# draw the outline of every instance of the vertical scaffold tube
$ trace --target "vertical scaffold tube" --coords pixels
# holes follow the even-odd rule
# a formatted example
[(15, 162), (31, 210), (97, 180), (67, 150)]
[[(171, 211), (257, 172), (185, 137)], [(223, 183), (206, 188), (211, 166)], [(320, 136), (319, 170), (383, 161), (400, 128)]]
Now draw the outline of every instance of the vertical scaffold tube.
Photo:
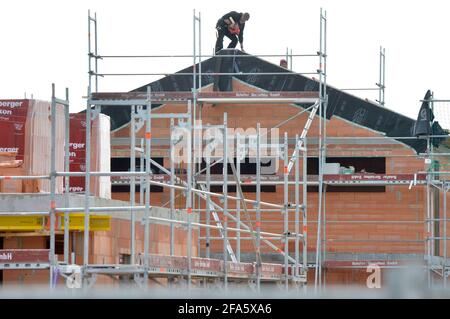
[[(131, 225), (130, 234), (131, 238), (130, 242), (131, 246), (130, 260), (130, 264), (135, 264), (135, 250), (136, 252), (135, 243), (135, 236), (136, 238), (135, 229), (135, 210), (132, 208), (135, 204), (135, 199), (136, 177), (131, 175), (130, 192), (130, 207), (131, 205), (130, 214), (131, 214), (130, 221), (130, 227)], [(136, 135), (135, 128), (136, 130), (136, 106), (132, 104), (130, 111), (131, 114), (130, 119), (130, 165), (130, 171), (135, 173), (136, 167), (136, 158), (135, 154), (136, 150), (136, 145), (135, 141)]]
[(295, 276), (299, 276), (299, 241), (300, 237), (299, 236), (300, 232), (299, 225), (300, 202), (299, 191), (299, 161), (298, 134), (296, 134), (295, 139), (295, 183), (294, 187), (295, 199), (295, 252)]
[[(236, 135), (236, 166), (237, 164), (236, 171), (236, 179), (237, 177), (236, 183), (240, 183), (240, 175), (241, 161), (240, 156), (241, 158), (240, 139), (240, 135), (238, 132)], [(236, 248), (236, 253), (237, 261), (240, 262), (241, 260), (241, 236), (240, 232), (237, 232), (236, 237), (237, 235)], [(241, 218), (240, 215), (240, 201), (238, 198), (236, 201), (236, 212), (237, 224), (236, 226), (239, 230), (241, 226), (240, 223)]]
[[(255, 222), (256, 230), (256, 255), (260, 257), (261, 233), (261, 212), (260, 207), (261, 207), (260, 203), (261, 199), (261, 180), (260, 176), (261, 172), (261, 168), (260, 161), (261, 163), (260, 144), (260, 123), (257, 123), (256, 146), (256, 185), (256, 202), (257, 200), (256, 207), (256, 224)], [(257, 256), (256, 261), (256, 283), (257, 291), (260, 292), (261, 271), (262, 269), (261, 261), (260, 261)]]
[(57, 263), (55, 253), (55, 211), (56, 205), (55, 201), (56, 181), (56, 118), (55, 86), (53, 83), (52, 85), (51, 117), (51, 157), (50, 170), (51, 174), (50, 185), (50, 212), (49, 216), (50, 220), (50, 281), (50, 287), (53, 288), (53, 280), (56, 274), (55, 274)]
[[(65, 131), (64, 154), (65, 152), (64, 161), (64, 171), (69, 173), (70, 169), (70, 115), (69, 104), (67, 104), (64, 109), (65, 111)], [(69, 239), (70, 241), (69, 232), (69, 213), (65, 211), (64, 216), (64, 261), (67, 265), (69, 262)], [(70, 203), (69, 204), (70, 186), (70, 181), (69, 176), (64, 177), (65, 192), (65, 207), (69, 207)], [(66, 102), (69, 103), (69, 91), (66, 87)]]
[[(175, 184), (174, 177), (175, 162), (174, 151), (173, 138), (172, 136), (174, 128), (174, 120), (172, 117), (170, 120), (170, 174), (171, 172), (170, 179), (170, 183), (172, 186)], [(175, 202), (175, 189), (171, 187), (170, 192), (170, 218), (172, 219), (174, 218)], [(174, 225), (172, 222), (170, 225), (170, 255), (174, 255)]]
[(146, 146), (145, 153), (145, 170), (147, 174), (145, 180), (146, 183), (145, 188), (145, 210), (144, 217), (145, 215), (144, 230), (144, 269), (145, 267), (144, 275), (145, 285), (149, 284), (148, 283), (148, 271), (149, 265), (150, 243), (150, 227), (149, 223), (150, 211), (150, 196), (151, 192), (150, 189), (151, 167), (150, 163), (151, 155), (151, 111), (152, 107), (151, 96), (151, 89), (149, 85), (147, 88), (147, 100), (146, 119), (145, 142)]
[(188, 224), (187, 245), (188, 269), (188, 291), (191, 287), (191, 279), (192, 257), (192, 223), (191, 219), (192, 211), (192, 196), (191, 192), (192, 186), (192, 137), (192, 132), (193, 128), (192, 121), (192, 110), (191, 99), (188, 102), (188, 113), (189, 115), (188, 120), (187, 143), (187, 154), (186, 159), (187, 171), (187, 183), (186, 206)]
[(284, 262), (285, 280), (285, 289), (288, 290), (289, 288), (289, 263), (288, 259), (289, 251), (289, 223), (288, 200), (288, 177), (289, 173), (288, 168), (288, 136), (285, 131), (284, 138), (284, 150), (283, 154), (284, 158), (283, 170), (284, 174), (284, 183), (283, 187), (284, 203), (284, 212), (283, 210), (284, 218)]

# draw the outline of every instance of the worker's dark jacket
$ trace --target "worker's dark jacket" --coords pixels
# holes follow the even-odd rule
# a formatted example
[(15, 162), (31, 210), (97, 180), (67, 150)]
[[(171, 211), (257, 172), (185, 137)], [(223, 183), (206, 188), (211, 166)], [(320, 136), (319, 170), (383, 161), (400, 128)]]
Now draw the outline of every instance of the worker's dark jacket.
[(230, 17), (238, 24), (240, 29), (240, 33), (238, 37), (240, 43), (243, 43), (243, 33), (245, 25), (245, 23), (240, 23), (240, 20), (243, 14), (235, 11), (232, 11), (226, 14), (218, 20), (216, 27), (220, 33), (221, 29), (220, 29), (221, 27), (223, 31), (227, 30), (228, 26), (225, 22), (225, 19), (229, 19)]

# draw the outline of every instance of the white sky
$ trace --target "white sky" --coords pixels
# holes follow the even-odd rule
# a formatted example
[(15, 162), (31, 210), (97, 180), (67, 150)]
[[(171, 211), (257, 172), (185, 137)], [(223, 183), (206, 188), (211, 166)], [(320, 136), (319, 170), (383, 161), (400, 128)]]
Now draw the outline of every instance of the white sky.
[[(319, 16), (321, 7), (328, 12), (328, 84), (338, 88), (351, 88), (374, 87), (378, 81), (380, 44), (386, 48), (386, 107), (415, 118), (426, 90), (433, 89), (436, 98), (449, 98), (450, 42), (448, 38), (450, 23), (448, 16), (450, 5), (449, 1), (403, 1), (381, 0), (373, 1), (331, 0), (314, 1), (292, 0), (230, 0), (224, 1), (200, 0), (146, 0), (108, 1), (104, 0), (72, 1), (41, 0), (37, 1), (0, 1), (0, 98), (23, 98), (25, 92), (45, 101), (50, 98), (52, 81), (56, 84), (58, 97), (63, 97), (65, 87), (70, 87), (71, 113), (86, 107), (84, 98), (87, 88), (87, 11), (97, 12), (99, 33), (99, 55), (134, 54), (192, 54), (193, 41), (192, 18), (194, 8), (202, 15), (202, 53), (211, 55), (215, 42), (215, 23), (220, 16), (232, 10), (249, 12), (251, 17), (246, 26), (244, 37), (245, 50), (251, 54), (285, 54), (287, 46), (294, 54), (315, 53), (319, 47)], [(193, 64), (191, 59), (125, 60), (99, 60), (99, 72), (174, 72)], [(100, 78), (99, 91), (127, 91), (157, 79), (157, 77)], [(318, 67), (318, 58), (294, 58), (294, 72), (314, 72)], [(372, 100), (378, 99), (378, 92), (351, 92)], [(279, 58), (273, 58), (273, 62), (278, 62)]]

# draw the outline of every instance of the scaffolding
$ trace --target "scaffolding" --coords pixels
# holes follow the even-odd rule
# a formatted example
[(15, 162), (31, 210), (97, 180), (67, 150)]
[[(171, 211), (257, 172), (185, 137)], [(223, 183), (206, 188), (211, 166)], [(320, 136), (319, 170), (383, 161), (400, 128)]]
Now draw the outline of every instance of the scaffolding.
[[(291, 71), (293, 57), (319, 57), (319, 68), (314, 72), (293, 72), (284, 75), (319, 75), (319, 92), (271, 92), (255, 94), (247, 92), (202, 92), (202, 75), (218, 76), (229, 75), (277, 75), (282, 73), (251, 72), (247, 73), (219, 72), (202, 73), (202, 59), (215, 56), (201, 54), (201, 13), (193, 13), (193, 55), (97, 55), (97, 18), (89, 16), (89, 29), (93, 22), (95, 36), (93, 53), (89, 37), (89, 81), (87, 114), (93, 105), (97, 113), (101, 105), (131, 105), (131, 163), (130, 212), (145, 210), (145, 243), (144, 254), (140, 258), (143, 268), (130, 265), (132, 272), (143, 273), (146, 279), (153, 260), (148, 251), (149, 223), (155, 218), (150, 216), (150, 184), (170, 188), (170, 209), (173, 214), (176, 189), (186, 192), (186, 206), (184, 211), (187, 215), (188, 241), (192, 239), (192, 226), (206, 228), (205, 237), (198, 239), (206, 242), (205, 257), (210, 258), (210, 242), (217, 239), (223, 241), (223, 259), (216, 275), (223, 279), (224, 286), (236, 276), (232, 266), (241, 264), (252, 273), (251, 279), (258, 289), (269, 267), (261, 261), (260, 251), (263, 242), (284, 257), (284, 267), (275, 271), (280, 275), (271, 277), (285, 282), (284, 288), (289, 289), (289, 280), (306, 284), (307, 267), (315, 269), (314, 291), (322, 289), (325, 285), (322, 268), (340, 262), (327, 255), (327, 222), (326, 209), (326, 191), (328, 185), (402, 185), (410, 187), (424, 185), (427, 189), (427, 216), (425, 223), (430, 235), (425, 239), (428, 275), (437, 266), (436, 259), (433, 255), (432, 244), (433, 240), (443, 240), (446, 247), (447, 235), (444, 226), (444, 237), (433, 237), (433, 223), (441, 220), (431, 218), (430, 187), (437, 186), (445, 195), (449, 188), (446, 182), (437, 182), (434, 177), (435, 172), (428, 171), (411, 174), (391, 174), (352, 176), (341, 176), (323, 175), (327, 154), (327, 146), (334, 139), (327, 137), (327, 21), (326, 12), (320, 10), (320, 27), (319, 50), (316, 54), (293, 54), (287, 48), (285, 56)], [(199, 157), (195, 162), (195, 149), (197, 141), (194, 133), (197, 121), (201, 119), (201, 103), (310, 103), (309, 116), (301, 135), (292, 140), (285, 133), (283, 146), (284, 175), (278, 180), (265, 180), (260, 168), (261, 136), (258, 123), (256, 138), (256, 176), (243, 176), (240, 172), (240, 152), (245, 152), (246, 144), (241, 149), (240, 136), (235, 136), (237, 165), (231, 160), (233, 152), (228, 150), (228, 136), (227, 113), (223, 118), (223, 125), (215, 125), (223, 134), (223, 157), (212, 162), (208, 157), (206, 167), (201, 169)], [(192, 76), (192, 92), (150, 92), (150, 88), (144, 93), (98, 93), (98, 76), (139, 76), (170, 75), (166, 73), (98, 73), (98, 59), (156, 58), (191, 58), (193, 62), (192, 72), (176, 73), (180, 76)], [(151, 159), (151, 121), (160, 118), (170, 118), (170, 171)], [(315, 262), (308, 264), (307, 247), (307, 189), (309, 185), (318, 185), (317, 236)], [(175, 175), (173, 148), (178, 141), (173, 140), (172, 133), (179, 126), (191, 132), (188, 139), (188, 152), (192, 156), (187, 166), (186, 181)], [(319, 166), (317, 179), (307, 177), (307, 133), (317, 113), (319, 122), (318, 155)], [(146, 164), (145, 171), (134, 172), (135, 158), (135, 119), (141, 125), (146, 124), (145, 152), (140, 153)], [(276, 234), (261, 231), (262, 213), (283, 210), (283, 234)], [(283, 204), (261, 202), (261, 185), (283, 185)], [(171, 114), (151, 114), (151, 103), (179, 103), (187, 105), (187, 113)], [(379, 92), (379, 104), (385, 107), (385, 49), (380, 47), (379, 81), (376, 85)], [(254, 241), (256, 263), (251, 266), (241, 263), (241, 239)], [(195, 259), (190, 248), (192, 243), (188, 242), (188, 249), (185, 264), (186, 269), (181, 271), (187, 278), (188, 288), (192, 279), (202, 273), (195, 266)], [(134, 206), (134, 185), (136, 176), (144, 180), (146, 186), (140, 197), (145, 199), (145, 206)], [(171, 178), (168, 183), (155, 181), (150, 169), (150, 162)], [(245, 199), (241, 185), (256, 185), (256, 201)], [(191, 222), (192, 212), (205, 212), (205, 224)], [(217, 180), (210, 172), (211, 167), (222, 162), (223, 173)], [(170, 252), (173, 259), (173, 225), (180, 222), (171, 218), (166, 220), (171, 226)], [(444, 247), (444, 262), (440, 261), (445, 286), (447, 274), (447, 253)], [(288, 201), (288, 185), (295, 185), (294, 205)], [(86, 201), (85, 214), (85, 240), (87, 240), (89, 205)], [(429, 159), (434, 154), (429, 144), (432, 136), (428, 136), (427, 154), (418, 154)], [(295, 240), (294, 259), (289, 254), (288, 240)], [(211, 185), (222, 185), (223, 192), (219, 194), (210, 192)], [(289, 213), (295, 213), (294, 232), (290, 232)], [(284, 238), (284, 249), (280, 249), (270, 240)], [(228, 195), (228, 185), (236, 185), (236, 196)], [(94, 268), (97, 273), (100, 266), (90, 266), (86, 262), (84, 266), (88, 274)], [(132, 228), (131, 252), (135, 256), (134, 233)], [(215, 238), (210, 235), (210, 229), (218, 229), (220, 236)], [(235, 210), (227, 208), (229, 199), (236, 202)], [(256, 223), (252, 224), (249, 212), (256, 212)], [(228, 228), (228, 218), (236, 222), (236, 228)], [(212, 201), (213, 197), (222, 199), (222, 207)], [(446, 226), (446, 196), (444, 196), (444, 223)], [(284, 57), (284, 55), (266, 55), (258, 55), (258, 57)], [(293, 154), (288, 156), (289, 145), (294, 145)], [(236, 232), (236, 238), (228, 237), (228, 231)], [(95, 93), (91, 90), (93, 76), (95, 80)], [(247, 203), (255, 205), (253, 209), (246, 208)], [(84, 252), (87, 257), (88, 245), (86, 241)], [(229, 178), (228, 163), (233, 171)], [(124, 266), (113, 266), (114, 272)], [(230, 240), (236, 240), (235, 248), (231, 245)], [(294, 179), (290, 174), (293, 167), (295, 171)], [(219, 217), (218, 212), (223, 212), (223, 221)], [(248, 233), (249, 237), (241, 237), (241, 233)], [(301, 171), (299, 165), (300, 157), (303, 163)], [(246, 222), (240, 217), (243, 210)], [(221, 57), (233, 57), (236, 55), (221, 55)], [(207, 204), (201, 209), (202, 200)], [(153, 264), (153, 270), (157, 271), (157, 265)], [(216, 225), (211, 224), (211, 215)], [(206, 170), (206, 177), (200, 174)], [(300, 197), (300, 183), (303, 193)], [(91, 174), (101, 176), (101, 172)], [(304, 247), (300, 254), (300, 244)], [(130, 262), (135, 264), (135, 257)]]
[[(447, 289), (448, 277), (450, 273), (450, 265), (448, 261), (447, 243), (449, 239), (447, 233), (448, 220), (447, 219), (447, 195), (450, 185), (448, 176), (450, 172), (445, 169), (448, 165), (449, 157), (448, 146), (448, 135), (438, 136), (434, 135), (433, 129), (433, 125), (434, 118), (430, 118), (431, 135), (427, 137), (427, 159), (428, 169), (426, 170), (427, 176), (427, 203), (426, 228), (427, 232), (426, 243), (426, 261), (428, 272), (428, 286), (433, 288), (434, 284), (432, 274), (436, 274), (438, 278), (442, 278), (442, 286)], [(450, 103), (449, 99), (436, 99), (433, 91), (430, 98), (421, 102), (429, 103), (432, 114), (437, 114), (435, 119), (444, 120), (444, 126), (448, 124), (442, 116), (441, 111), (437, 112), (436, 107), (441, 103)], [(445, 148), (444, 152), (436, 152), (433, 141), (434, 138), (438, 138), (447, 139), (443, 143)], [(437, 193), (437, 199), (433, 195), (433, 191)], [(448, 133), (448, 126), (445, 131)], [(441, 212), (441, 203), (442, 205), (442, 215)], [(442, 200), (440, 199), (442, 194)]]
[[(57, 273), (69, 273), (69, 214), (84, 210), (84, 234), (82, 276), (86, 287), (93, 285), (97, 275), (132, 275), (137, 283), (146, 288), (149, 278), (177, 279), (189, 288), (198, 280), (217, 284), (218, 279), (227, 288), (228, 282), (247, 282), (258, 291), (262, 282), (282, 283), (285, 290), (299, 285), (306, 289), (308, 268), (315, 268), (315, 292), (325, 287), (323, 267), (364, 267), (370, 261), (364, 260), (358, 266), (328, 257), (326, 232), (328, 222), (326, 212), (327, 185), (384, 185), (425, 186), (427, 207), (425, 223), (428, 235), (424, 240), (429, 281), (432, 271), (440, 270), (446, 287), (448, 273), (446, 195), (449, 189), (449, 182), (436, 180), (435, 175), (449, 173), (431, 170), (408, 174), (389, 174), (336, 176), (324, 174), (328, 145), (336, 141), (327, 136), (327, 21), (326, 12), (320, 10), (320, 46), (317, 54), (301, 54), (271, 55), (258, 55), (262, 57), (286, 57), (292, 70), (292, 57), (319, 57), (319, 68), (316, 72), (286, 73), (281, 75), (319, 75), (319, 92), (203, 92), (202, 87), (202, 58), (213, 56), (201, 54), (201, 13), (193, 13), (193, 55), (99, 55), (97, 45), (97, 15), (88, 13), (88, 84), (86, 110), (86, 123), (90, 123), (101, 111), (102, 105), (130, 107), (130, 149), (131, 167), (129, 172), (92, 172), (90, 162), (91, 158), (90, 125), (86, 125), (86, 172), (69, 172), (69, 90), (64, 100), (56, 98), (54, 84), (52, 88), (52, 136), (51, 171), (49, 175), (37, 176), (0, 176), (0, 179), (49, 179), (51, 183), (49, 212), (14, 212), (14, 214), (44, 214), (50, 217), (50, 245), (49, 260), (17, 268), (50, 269), (50, 286), (54, 288)], [(241, 135), (229, 136), (227, 112), (223, 116), (223, 124), (213, 126), (221, 132), (223, 140), (221, 157), (207, 158), (206, 168), (194, 164), (202, 162), (195, 151), (198, 141), (195, 134), (203, 103), (259, 103), (309, 104), (309, 106), (285, 121), (281, 125), (305, 112), (310, 112), (301, 134), (293, 137), (284, 134), (283, 143), (277, 146), (282, 152), (283, 175), (270, 179), (261, 174), (261, 135), (259, 122), (254, 139), (256, 146), (256, 175), (241, 174), (241, 161), (249, 146)], [(166, 75), (166, 73), (99, 73), (98, 60), (110, 58), (156, 58), (193, 58), (192, 72), (176, 73), (181, 76), (192, 76), (193, 89), (189, 92), (152, 92), (149, 85), (147, 92), (103, 93), (98, 91), (98, 77), (113, 76)], [(103, 265), (89, 263), (89, 222), (91, 212), (107, 212), (112, 213), (127, 211), (131, 215), (130, 265)], [(122, 207), (92, 207), (90, 203), (90, 176), (128, 177), (130, 187), (130, 205)], [(313, 263), (308, 263), (308, 213), (307, 186), (318, 186), (317, 238)], [(170, 225), (170, 255), (155, 255), (150, 253), (150, 226), (154, 221)], [(56, 104), (65, 105), (65, 151), (64, 172), (57, 172), (55, 167)], [(152, 217), (151, 186), (167, 187), (170, 192), (170, 218)], [(312, 138), (307, 136), (312, 122), (317, 117), (319, 122), (318, 151), (318, 175), (315, 180), (307, 174), (307, 160)], [(174, 148), (181, 141), (173, 134), (178, 128), (188, 131), (186, 142), (189, 158), (186, 162), (186, 175), (184, 179), (176, 172)], [(69, 179), (72, 175), (85, 177), (85, 207), (69, 207)], [(58, 262), (55, 252), (55, 218), (57, 213), (64, 213), (64, 263)], [(261, 231), (265, 212), (282, 211), (283, 233)], [(174, 228), (176, 224), (187, 227), (187, 256), (174, 256)], [(273, 203), (261, 201), (261, 189), (262, 185), (283, 185), (283, 203)], [(170, 168), (165, 168), (152, 158), (152, 145), (155, 141), (169, 146)], [(170, 119), (170, 133), (165, 142), (158, 141), (152, 135), (152, 123), (159, 119)], [(144, 252), (136, 252), (135, 212), (144, 212)], [(443, 192), (444, 218), (432, 218), (431, 187)], [(175, 103), (186, 106), (185, 113), (161, 114), (151, 112), (154, 103)], [(194, 257), (192, 251), (192, 231), (205, 228), (204, 238), (199, 235), (199, 241), (205, 240), (205, 257)], [(263, 263), (261, 255), (261, 244), (267, 245), (283, 258), (283, 264)], [(254, 243), (255, 263), (241, 262), (241, 240), (250, 240)], [(63, 177), (65, 181), (65, 207), (55, 207), (56, 177)], [(384, 49), (380, 48), (380, 64), (379, 103), (384, 106)], [(220, 239), (223, 243), (222, 260), (211, 258), (210, 243)], [(243, 185), (256, 185), (256, 200), (246, 199), (242, 190)], [(175, 190), (182, 191), (186, 197), (185, 208), (175, 209)], [(207, 75), (276, 75), (281, 73), (258, 73), (208, 72)], [(434, 255), (432, 246), (435, 240), (444, 242), (444, 252), (442, 257)], [(444, 221), (443, 236), (434, 236), (434, 223)], [(219, 163), (223, 164), (223, 174), (218, 177), (212, 174), (210, 168)], [(430, 142), (432, 135), (427, 137), (428, 145), (427, 154), (418, 154), (429, 160), (434, 155)], [(140, 147), (136, 146), (136, 134), (144, 126), (145, 138), (140, 140)], [(193, 221), (193, 213), (205, 213), (205, 223)], [(174, 211), (180, 211), (188, 217), (185, 222), (174, 218)], [(211, 185), (222, 185), (222, 193), (210, 192)], [(228, 195), (229, 185), (236, 185), (236, 196)], [(140, 154), (141, 161), (140, 170), (136, 172), (136, 153)], [(164, 173), (161, 177), (151, 171), (152, 164)], [(294, 185), (294, 200), (289, 199), (289, 185)], [(138, 183), (141, 187), (137, 206), (135, 187)], [(289, 249), (289, 241), (294, 241), (294, 258)], [(272, 240), (283, 240), (282, 250)], [(211, 237), (211, 229), (217, 230), (220, 236)], [(236, 202), (235, 209), (228, 208), (229, 201)], [(236, 227), (229, 227), (228, 219), (236, 223)], [(289, 220), (290, 213), (294, 215), (294, 226)], [(229, 145), (231, 139), (236, 148), (230, 150)], [(216, 198), (222, 201), (221, 206), (211, 199)], [(249, 213), (255, 213), (254, 224)], [(91, 36), (92, 24), (94, 29), (94, 41)], [(230, 237), (228, 232), (236, 232), (235, 237)], [(221, 57), (235, 57), (227, 54)]]
[[(143, 274), (144, 283), (149, 275), (149, 269), (154, 258), (149, 254), (149, 223), (155, 218), (150, 216), (150, 185), (161, 186), (170, 189), (171, 214), (174, 210), (174, 189), (186, 191), (186, 206), (183, 211), (187, 216), (187, 254), (184, 273), (187, 279), (187, 286), (190, 287), (193, 276), (198, 275), (198, 270), (193, 265), (194, 258), (191, 251), (192, 229), (193, 225), (206, 229), (206, 242), (211, 241), (209, 229), (219, 229), (223, 243), (223, 259), (220, 267), (225, 289), (228, 281), (236, 278), (233, 269), (241, 265), (249, 271), (245, 263), (240, 262), (240, 233), (248, 233), (255, 244), (256, 261), (248, 275), (259, 291), (261, 280), (267, 280), (267, 269), (273, 269), (277, 274), (279, 265), (270, 265), (261, 261), (260, 248), (262, 241), (284, 257), (284, 266), (279, 276), (273, 277), (284, 282), (287, 290), (290, 282), (306, 284), (307, 259), (306, 240), (307, 223), (306, 214), (306, 164), (303, 169), (303, 203), (300, 203), (299, 186), (300, 175), (299, 160), (301, 152), (306, 159), (306, 135), (317, 111), (321, 113), (324, 99), (320, 92), (269, 92), (265, 93), (237, 92), (202, 92), (202, 58), (209, 57), (201, 54), (201, 14), (194, 11), (193, 20), (193, 65), (192, 72), (176, 73), (182, 76), (192, 76), (193, 87), (191, 92), (152, 92), (148, 86), (147, 93), (138, 92), (124, 93), (98, 93), (98, 76), (166, 75), (162, 73), (98, 73), (98, 60), (108, 58), (123, 58), (188, 57), (188, 55), (168, 56), (157, 55), (131, 56), (97, 55), (97, 18), (88, 14), (89, 36), (89, 82), (86, 115), (87, 124), (99, 111), (102, 105), (115, 106), (131, 106), (130, 143), (131, 168), (129, 172), (90, 172), (89, 146), (86, 151), (85, 233), (83, 270), (86, 278), (91, 274), (122, 272), (124, 266), (118, 265), (107, 267), (88, 264), (89, 248), (88, 238), (89, 230), (89, 176), (129, 176), (130, 180), (131, 246), (131, 265), (126, 267), (125, 273)], [(227, 149), (230, 138), (241, 142), (238, 137), (228, 137), (227, 113), (224, 113), (223, 125), (214, 125), (223, 133), (223, 156), (211, 164), (211, 159), (207, 157), (206, 184), (199, 183), (201, 167), (192, 163), (201, 163), (196, 157), (195, 147), (198, 142), (195, 138), (196, 122), (202, 118), (198, 110), (202, 103), (290, 103), (310, 103), (310, 115), (301, 136), (297, 138), (294, 154), (289, 158), (288, 137), (286, 133), (282, 147), (285, 165), (283, 182), (284, 186), (284, 202), (280, 204), (262, 202), (260, 196), (261, 183), (260, 172), (261, 134), (258, 127), (256, 137), (257, 151), (256, 160), (257, 166), (256, 183), (257, 195), (256, 200), (250, 200), (245, 198), (241, 188), (240, 163), (236, 167), (233, 161), (228, 161), (235, 151)], [(152, 122), (160, 118), (170, 119), (170, 170), (166, 169), (151, 158)], [(175, 175), (173, 147), (180, 141), (174, 141), (173, 133), (178, 127), (188, 131), (187, 144), (187, 152), (190, 156), (186, 163), (186, 181)], [(269, 233), (261, 230), (261, 214), (265, 212), (266, 208), (281, 210), (284, 215), (284, 234)], [(143, 267), (137, 266), (135, 252), (135, 221), (132, 214), (138, 210), (145, 210), (144, 245), (144, 254), (138, 258)], [(145, 123), (145, 152), (141, 150), (141, 156), (146, 164), (145, 171), (136, 172), (135, 162), (136, 144), (135, 139), (137, 130)], [(210, 192), (210, 168), (219, 162), (223, 162), (223, 194)], [(177, 103), (187, 105), (186, 113), (168, 114), (151, 114), (152, 103)], [(295, 165), (296, 184), (295, 207), (288, 201), (288, 160), (290, 166)], [(192, 213), (201, 211), (201, 200), (206, 201), (206, 224), (191, 222)], [(170, 177), (170, 183), (155, 181), (152, 177), (150, 163)], [(141, 198), (145, 197), (145, 206), (135, 206), (135, 194), (136, 176), (141, 186), (145, 182), (145, 187), (141, 189)], [(228, 196), (228, 163), (232, 169), (234, 184), (237, 188), (237, 196)], [(236, 232), (239, 237), (236, 255), (228, 237), (228, 231)], [(178, 222), (172, 219), (166, 219), (171, 228), (170, 237), (171, 255), (166, 258), (173, 258), (173, 224)], [(256, 219), (254, 228), (246, 204), (255, 205)], [(235, 200), (239, 205), (235, 217), (228, 208), (228, 200)], [(229, 75), (261, 75), (261, 73), (224, 73), (207, 73), (214, 76)], [(289, 215), (295, 211), (295, 232), (289, 230)], [(295, 258), (289, 256), (288, 241), (295, 240)], [(273, 239), (284, 239), (284, 250), (271, 243)], [(312, 54), (307, 56), (319, 56), (321, 65), (325, 58), (322, 50), (316, 54)], [(92, 50), (90, 31), (93, 22), (95, 37)], [(319, 74), (322, 88), (326, 83), (322, 83), (323, 69), (309, 74)], [(60, 172), (66, 176), (80, 176), (79, 172)], [(227, 227), (229, 218), (236, 222), (236, 228)], [(221, 199), (222, 207), (211, 200), (212, 196)], [(300, 239), (303, 245), (303, 256), (300, 264)], [(302, 230), (300, 232), (300, 211), (303, 211)], [(242, 221), (240, 214), (241, 206), (247, 221)], [(215, 218), (216, 226), (210, 224), (210, 214)], [(101, 208), (102, 211), (114, 211), (114, 208)], [(93, 77), (95, 81), (95, 91), (91, 90)], [(223, 213), (223, 221), (218, 216), (218, 212)], [(90, 144), (87, 131), (86, 145)], [(275, 75), (276, 71), (266, 74)], [(206, 255), (210, 255), (209, 248)]]
[(375, 87), (348, 88), (341, 88), (342, 91), (378, 91), (378, 100), (374, 100), (377, 102), (383, 107), (385, 107), (385, 88), (386, 90), (385, 81), (385, 73), (386, 69), (385, 64), (386, 59), (385, 50), (386, 49), (381, 46), (380, 45), (379, 56), (379, 79), (377, 83), (375, 83)]

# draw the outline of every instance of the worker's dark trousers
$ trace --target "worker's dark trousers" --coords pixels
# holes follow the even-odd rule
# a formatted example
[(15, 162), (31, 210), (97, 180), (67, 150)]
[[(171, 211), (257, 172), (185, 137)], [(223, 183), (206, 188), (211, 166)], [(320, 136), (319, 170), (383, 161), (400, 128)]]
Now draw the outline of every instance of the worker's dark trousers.
[(228, 44), (228, 48), (235, 48), (238, 42), (238, 36), (229, 32), (228, 28), (222, 27), (218, 26), (220, 27), (216, 27), (217, 33), (217, 39), (215, 47), (215, 51), (216, 53), (222, 49), (223, 47), (223, 42), (224, 36), (228, 37), (231, 41), (229, 45)]

